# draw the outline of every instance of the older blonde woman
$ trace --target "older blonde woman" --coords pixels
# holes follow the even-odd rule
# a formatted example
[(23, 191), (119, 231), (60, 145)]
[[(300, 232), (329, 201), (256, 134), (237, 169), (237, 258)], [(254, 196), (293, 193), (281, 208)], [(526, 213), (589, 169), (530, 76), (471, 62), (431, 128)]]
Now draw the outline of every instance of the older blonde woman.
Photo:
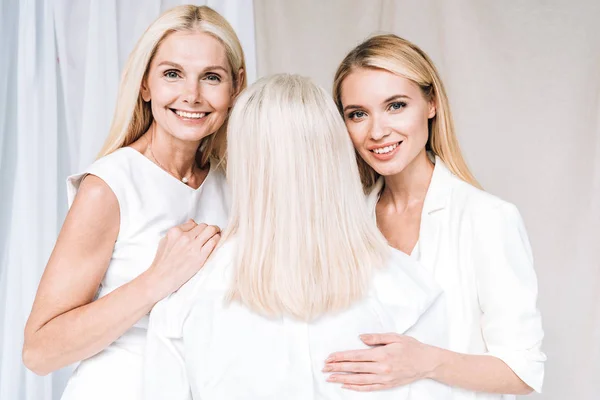
[(368, 394), (350, 392), (326, 381), (321, 374), (322, 363), (330, 352), (359, 344), (360, 331), (399, 332), (434, 346), (445, 346), (447, 342), (444, 299), (429, 273), (401, 252), (389, 248), (367, 211), (351, 141), (329, 95), (305, 78), (291, 75), (277, 75), (260, 80), (239, 97), (231, 116), (228, 134), (228, 179), (232, 187), (231, 222), (218, 248), (203, 269), (176, 293), (156, 305), (151, 314), (146, 353), (145, 398), (178, 400), (345, 399), (448, 399), (449, 387), (433, 381), (425, 381), (387, 391)]
[(24, 363), (37, 374), (44, 374), (81, 360), (63, 395), (63, 400), (84, 399), (141, 399), (142, 357), (146, 336), (147, 314), (155, 303), (178, 288), (200, 269), (219, 239), (219, 227), (226, 225), (228, 208), (225, 179), (220, 162), (223, 156), (226, 120), (235, 96), (245, 85), (244, 58), (241, 46), (232, 28), (219, 14), (207, 7), (181, 6), (168, 11), (151, 24), (133, 50), (125, 67), (114, 117), (109, 136), (98, 160), (81, 174), (70, 177), (68, 181), (70, 209), (41, 281), (33, 308), (25, 330)]
[(537, 287), (531, 251), (523, 222), (515, 206), (481, 190), (464, 162), (455, 134), (448, 100), (441, 80), (430, 58), (415, 45), (394, 35), (373, 36), (352, 50), (341, 63), (335, 76), (334, 96), (355, 147), (364, 187), (369, 196), (372, 216), (390, 244), (413, 258), (434, 274), (447, 296), (450, 336), (449, 349), (441, 349), (421, 344), (401, 335), (370, 335), (363, 341), (373, 349), (340, 352), (332, 355), (325, 369), (336, 373), (329, 378), (349, 389), (364, 391), (380, 390), (426, 379), (432, 379), (453, 387), (453, 400), (506, 399), (542, 389), (545, 355), (540, 351), (543, 335), (541, 317), (536, 305)]

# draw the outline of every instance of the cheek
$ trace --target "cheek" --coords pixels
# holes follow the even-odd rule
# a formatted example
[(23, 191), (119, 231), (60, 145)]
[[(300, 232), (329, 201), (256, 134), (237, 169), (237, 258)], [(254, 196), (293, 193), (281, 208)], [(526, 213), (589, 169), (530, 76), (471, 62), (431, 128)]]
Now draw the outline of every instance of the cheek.
[(418, 141), (426, 141), (428, 137), (428, 122), (427, 117), (420, 112), (407, 112), (397, 116), (394, 126), (396, 131), (401, 133), (410, 139)]
[(225, 86), (226, 87), (214, 87), (206, 91), (205, 99), (209, 102), (216, 112), (227, 112), (231, 106), (232, 100), (231, 92), (230, 88)]
[(346, 127), (352, 142), (355, 148), (360, 149), (364, 143), (367, 138), (367, 132), (366, 124), (362, 123), (363, 124), (358, 124), (350, 122), (346, 122)]
[(168, 104), (176, 100), (178, 96), (178, 94), (181, 90), (176, 83), (167, 83), (161, 80), (155, 80), (150, 82), (149, 86), (151, 98), (153, 105), (158, 105), (163, 106)]

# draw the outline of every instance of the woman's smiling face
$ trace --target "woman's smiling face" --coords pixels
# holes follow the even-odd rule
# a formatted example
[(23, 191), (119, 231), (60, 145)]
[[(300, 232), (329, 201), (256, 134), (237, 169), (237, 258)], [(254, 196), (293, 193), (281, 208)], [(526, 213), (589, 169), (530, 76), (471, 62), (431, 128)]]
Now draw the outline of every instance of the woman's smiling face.
[(219, 40), (206, 33), (196, 32), (173, 32), (167, 36), (159, 46), (141, 88), (143, 100), (151, 102), (152, 115), (159, 129), (183, 141), (198, 141), (218, 130), (225, 121), (234, 98), (234, 84), (225, 49)]
[(425, 148), (428, 138), (428, 120), (434, 117), (436, 111), (433, 101), (428, 101), (419, 86), (411, 80), (381, 69), (358, 68), (352, 71), (343, 81), (341, 87), (341, 98), (344, 120), (355, 148), (361, 157), (381, 176), (391, 176), (402, 172)]

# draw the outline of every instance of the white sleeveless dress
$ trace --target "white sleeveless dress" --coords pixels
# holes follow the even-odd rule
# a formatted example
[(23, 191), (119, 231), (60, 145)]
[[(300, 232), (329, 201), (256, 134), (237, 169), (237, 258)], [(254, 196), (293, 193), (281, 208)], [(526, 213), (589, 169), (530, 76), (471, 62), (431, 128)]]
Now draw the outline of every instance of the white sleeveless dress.
[[(108, 185), (117, 197), (120, 209), (120, 229), (108, 269), (102, 281), (96, 298), (102, 297), (136, 277), (147, 269), (153, 261), (160, 240), (169, 228), (183, 223), (192, 218), (198, 223), (203, 222), (224, 228), (227, 222), (229, 206), (229, 196), (224, 172), (212, 165), (206, 179), (198, 189), (193, 189), (175, 178), (133, 148), (124, 147), (98, 160), (82, 173), (68, 177), (67, 182), (69, 207), (73, 201), (83, 177), (88, 174), (98, 176)], [(100, 353), (81, 362), (71, 377), (63, 394), (62, 400), (136, 400), (142, 398), (142, 379), (143, 357), (149, 316), (145, 316), (124, 334)]]

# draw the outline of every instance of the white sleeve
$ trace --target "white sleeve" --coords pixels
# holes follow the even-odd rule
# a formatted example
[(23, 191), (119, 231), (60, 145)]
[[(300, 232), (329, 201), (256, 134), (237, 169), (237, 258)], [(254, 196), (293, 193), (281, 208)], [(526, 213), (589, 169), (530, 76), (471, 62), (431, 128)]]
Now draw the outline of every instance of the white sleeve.
[(166, 319), (160, 315), (168, 312), (166, 303), (159, 302), (151, 313), (145, 352), (144, 371), (144, 400), (192, 400), (191, 389), (188, 379), (184, 356), (183, 341), (182, 337), (169, 337), (161, 325)]
[(537, 392), (541, 392), (544, 374), (544, 364), (546, 357), (541, 351), (541, 345), (544, 334), (541, 321), (541, 316), (536, 304), (537, 300), (537, 280), (533, 265), (533, 259), (530, 246), (521, 216), (513, 204), (504, 203), (492, 209), (477, 215), (474, 234), (474, 260), (477, 280), (479, 301), (482, 312), (481, 329), (489, 354), (502, 360), (528, 385)]

